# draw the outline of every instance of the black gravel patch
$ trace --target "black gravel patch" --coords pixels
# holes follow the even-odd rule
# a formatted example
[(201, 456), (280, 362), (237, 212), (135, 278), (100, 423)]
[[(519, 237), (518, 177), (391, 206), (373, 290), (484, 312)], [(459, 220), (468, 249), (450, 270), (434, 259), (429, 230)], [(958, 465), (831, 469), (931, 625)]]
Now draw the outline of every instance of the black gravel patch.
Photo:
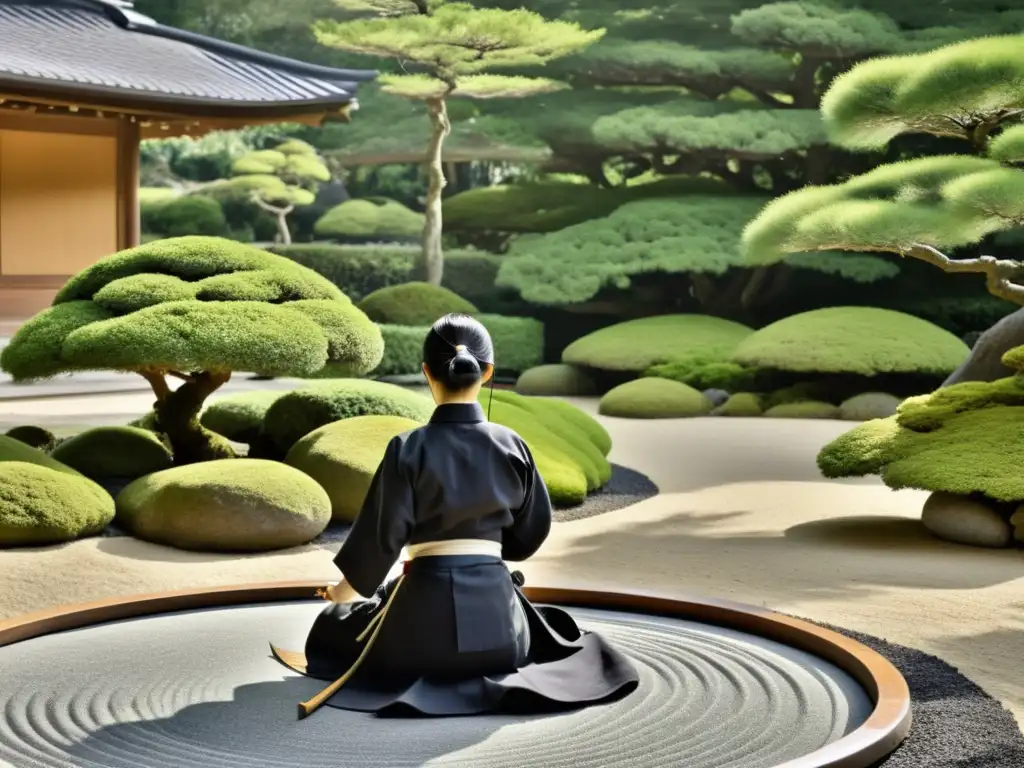
[(1024, 768), (1024, 735), (1012, 714), (999, 702), (945, 661), (921, 651), (890, 643), (883, 639), (819, 623), (823, 626), (853, 639), (875, 650), (896, 666), (907, 681), (911, 695), (913, 720), (908, 738), (896, 751), (876, 765), (886, 768)]

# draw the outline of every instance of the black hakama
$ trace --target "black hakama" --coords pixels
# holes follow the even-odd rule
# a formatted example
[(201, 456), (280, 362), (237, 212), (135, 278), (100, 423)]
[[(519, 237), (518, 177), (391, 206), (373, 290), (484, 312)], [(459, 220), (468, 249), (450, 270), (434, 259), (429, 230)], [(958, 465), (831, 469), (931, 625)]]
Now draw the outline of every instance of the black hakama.
[[(440, 405), (429, 425), (395, 438), (389, 446), (360, 513), (335, 561), (350, 586), (370, 599), (328, 605), (316, 619), (305, 643), (305, 655), (274, 649), (276, 658), (293, 670), (330, 683), (348, 673), (344, 686), (327, 701), (329, 706), (381, 715), (465, 715), (489, 712), (549, 712), (611, 701), (633, 692), (639, 681), (633, 665), (597, 633), (582, 631), (567, 612), (551, 606), (534, 606), (526, 599), (504, 561), (523, 561), (539, 549), (551, 529), (551, 504), (526, 445), (510, 429), (487, 423), (477, 404)], [(404, 545), (467, 539), (499, 542), (502, 556), (475, 554), (428, 554), (405, 562), (403, 575), (385, 581)]]

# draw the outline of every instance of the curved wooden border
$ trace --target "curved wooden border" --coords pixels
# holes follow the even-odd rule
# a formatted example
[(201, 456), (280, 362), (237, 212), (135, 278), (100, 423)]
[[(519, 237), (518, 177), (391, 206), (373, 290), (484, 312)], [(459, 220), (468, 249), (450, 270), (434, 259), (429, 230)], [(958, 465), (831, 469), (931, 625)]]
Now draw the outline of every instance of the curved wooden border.
[[(645, 592), (626, 593), (611, 588), (605, 591), (568, 585), (524, 587), (524, 593), (534, 602), (652, 614), (692, 620), (727, 627), (768, 638), (819, 656), (847, 672), (864, 687), (876, 706), (866, 722), (846, 736), (814, 752), (781, 765), (775, 768), (868, 768), (895, 750), (905, 738), (911, 725), (910, 693), (905, 679), (889, 661), (871, 649), (847, 637), (807, 622), (751, 606), (728, 601)], [(178, 611), (243, 604), (315, 599), (314, 591), (324, 586), (319, 582), (300, 581), (246, 584), (187, 590), (111, 599), (41, 611), (0, 622), (0, 647), (49, 634), (117, 620)]]

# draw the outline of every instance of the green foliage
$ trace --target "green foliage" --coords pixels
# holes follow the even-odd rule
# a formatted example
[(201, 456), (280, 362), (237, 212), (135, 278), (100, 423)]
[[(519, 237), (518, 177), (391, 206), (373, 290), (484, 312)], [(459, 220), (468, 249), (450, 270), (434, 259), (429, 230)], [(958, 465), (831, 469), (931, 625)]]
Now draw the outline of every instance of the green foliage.
[(376, 323), (406, 326), (430, 326), (438, 319), (446, 314), (456, 312), (468, 314), (477, 314), (478, 310), (472, 304), (446, 288), (423, 282), (409, 282), (376, 290), (361, 301), (357, 307)]
[(754, 332), (745, 326), (718, 318), (700, 315), (662, 315), (631, 320), (601, 329), (576, 340), (563, 351), (562, 361), (568, 364), (613, 371), (642, 372), (655, 365), (700, 355), (727, 358), (741, 341)]
[[(249, 371), (275, 375), (299, 375), (316, 372), (328, 362), (344, 364), (365, 373), (379, 362), (383, 344), (376, 329), (330, 282), (284, 258), (220, 238), (188, 237), (153, 242), (106, 257), (72, 278), (57, 295), (53, 306), (22, 326), (0, 356), (0, 365), (18, 380), (40, 378), (75, 370), (180, 371)], [(193, 299), (180, 299), (185, 288), (195, 291)]]
[(254, 444), (259, 438), (267, 411), (285, 393), (278, 390), (265, 391), (259, 390), (236, 393), (218, 398), (205, 409), (201, 416), (201, 424), (208, 429), (234, 442), (248, 444)]
[(292, 138), (286, 140), (274, 147), (274, 151), (289, 156), (300, 155), (298, 156), (316, 157), (318, 154), (317, 149), (309, 143), (296, 138)]
[(0, 547), (25, 546), (40, 546), (65, 542), (99, 533), (110, 523), (114, 516), (114, 501), (100, 486), (82, 476), (60, 471), (35, 463), (16, 461), (0, 461)]
[(349, 200), (327, 211), (314, 225), (314, 231), (320, 237), (340, 239), (345, 238), (385, 240), (417, 237), (424, 227), (424, 216), (407, 208), (400, 203), (390, 200), (377, 198), (373, 200), (363, 199)]
[(757, 331), (740, 342), (730, 358), (733, 362), (753, 368), (808, 373), (846, 373), (870, 376), (885, 373), (913, 373), (944, 376), (953, 371), (969, 354), (969, 348), (954, 335), (924, 320), (895, 311), (864, 307), (832, 307), (790, 316)]
[(731, 395), (726, 402), (714, 409), (710, 415), (729, 417), (760, 417), (763, 412), (763, 405), (760, 397), (756, 393), (739, 392)]
[(757, 371), (741, 365), (727, 361), (720, 356), (704, 354), (696, 354), (685, 358), (652, 366), (645, 371), (642, 375), (668, 379), (686, 384), (698, 390), (721, 389), (731, 392), (754, 388), (758, 381)]
[[(548, 412), (553, 413), (573, 425), (584, 434), (603, 456), (607, 456), (610, 452), (612, 447), (612, 440), (607, 430), (594, 418), (579, 408), (561, 399), (544, 397), (537, 397), (529, 400), (534, 411), (540, 413)], [(486, 407), (487, 399), (482, 396), (481, 401)]]
[(116, 523), (140, 539), (186, 550), (216, 552), (257, 552), (283, 549), (308, 543), (324, 530), (330, 519), (330, 500), (317, 482), (301, 472), (278, 462), (255, 459), (227, 459), (177, 467), (139, 478), (121, 491), (116, 500)]
[(525, 397), (502, 389), (481, 393), (479, 399), (484, 408), (491, 407), (493, 416), (495, 404), (510, 405), (523, 410), (530, 414), (551, 433), (559, 438), (558, 447), (582, 469), (587, 481), (587, 492), (596, 490), (606, 484), (611, 476), (611, 467), (605, 457), (604, 453), (591, 438), (592, 430), (584, 429), (578, 426), (578, 419), (566, 418), (564, 412), (546, 406), (542, 399)]
[(832, 404), (819, 401), (803, 401), (799, 402), (780, 404), (770, 408), (763, 413), (763, 417), (774, 418), (813, 419), (838, 419), (840, 414), (839, 408)]
[(6, 462), (13, 462), (33, 464), (56, 471), (81, 476), (78, 472), (57, 460), (52, 458), (46, 453), (19, 440), (12, 436), (0, 436), (0, 467)]
[(424, 341), (430, 326), (400, 326), (387, 324), (379, 326), (384, 342), (384, 353), (380, 363), (372, 374), (377, 377), (388, 377), (413, 375), (421, 373)]
[(548, 364), (529, 368), (520, 375), (515, 384), (515, 391), (521, 395), (544, 396), (592, 396), (597, 394), (597, 387), (591, 378), (578, 368), (565, 364)]
[(367, 494), (373, 477), (384, 456), (388, 444), (395, 436), (421, 426), (418, 420), (392, 415), (360, 415), (327, 424), (306, 435), (292, 446), (287, 455), (286, 463), (312, 478), (323, 487), (330, 499), (332, 520), (353, 522), (360, 510)]
[(806, 55), (833, 56), (850, 59), (881, 52), (900, 45), (900, 29), (890, 17), (857, 8), (847, 8), (829, 3), (803, 2), (774, 2), (740, 12), (732, 18), (732, 32), (746, 42), (757, 45), (800, 51)]
[(229, 179), (219, 180), (203, 186), (195, 193), (215, 199), (222, 203), (227, 213), (228, 206), (251, 205), (252, 196), (256, 194), (266, 202), (278, 205), (308, 205), (314, 203), (315, 194), (308, 190), (288, 185), (283, 179), (272, 175), (244, 175)]
[(138, 198), (140, 206), (144, 209), (148, 206), (157, 206), (168, 203), (176, 199), (180, 196), (180, 192), (176, 189), (164, 187), (141, 187), (138, 191)]
[(266, 412), (263, 427), (264, 435), (284, 454), (304, 436), (327, 424), (356, 416), (376, 415), (401, 417), (424, 423), (430, 418), (434, 407), (432, 401), (423, 395), (395, 385), (378, 382), (352, 379), (314, 382), (285, 394), (273, 403)]
[(1018, 163), (1024, 161), (1024, 125), (1015, 125), (1005, 129), (990, 141), (988, 148), (988, 156), (1001, 163)]
[(262, 150), (248, 153), (234, 161), (232, 168), (233, 175), (274, 175), (285, 167), (288, 158), (282, 153), (274, 150)]
[(870, 420), (841, 435), (825, 446), (818, 454), (817, 461), (818, 466), (824, 476), (831, 479), (863, 476), (880, 473), (883, 465), (885, 452), (888, 445), (899, 432), (900, 428), (894, 417)]
[[(359, 301), (374, 291), (381, 288), (410, 281), (419, 248), (414, 246), (350, 246), (318, 244), (277, 246), (271, 250), (315, 271), (336, 285), (355, 301)], [(494, 284), (500, 261), (496, 255), (475, 251), (451, 250), (446, 253), (446, 267), (443, 279), (443, 285), (477, 306), (491, 311), (496, 301)]]
[(1024, 379), (1015, 376), (991, 382), (965, 382), (941, 388), (930, 395), (908, 399), (898, 409), (898, 425), (919, 432), (933, 431), (940, 428), (951, 419), (962, 413), (1003, 406), (1024, 406)]
[(51, 456), (93, 480), (112, 479), (133, 479), (169, 468), (173, 465), (170, 451), (152, 431), (134, 427), (107, 426), (86, 430), (63, 442), (52, 451)]
[(48, 452), (52, 450), (57, 444), (57, 439), (55, 435), (49, 431), (40, 427), (29, 425), (13, 427), (6, 432), (6, 437), (16, 440), (38, 450)]
[(544, 356), (544, 326), (539, 320), (526, 317), (516, 317), (493, 314), (480, 314), (475, 317), (488, 331), (492, 339), (495, 353), (495, 368), (500, 372), (517, 374), (540, 364)]
[(179, 197), (161, 204), (158, 210), (150, 215), (148, 231), (168, 237), (177, 237), (191, 235), (221, 236), (227, 233), (227, 223), (221, 204), (212, 198), (196, 195)]
[(624, 383), (612, 389), (601, 398), (599, 405), (599, 411), (602, 415), (626, 418), (684, 418), (708, 415), (712, 409), (712, 403), (700, 392), (684, 384), (666, 379), (647, 377)]

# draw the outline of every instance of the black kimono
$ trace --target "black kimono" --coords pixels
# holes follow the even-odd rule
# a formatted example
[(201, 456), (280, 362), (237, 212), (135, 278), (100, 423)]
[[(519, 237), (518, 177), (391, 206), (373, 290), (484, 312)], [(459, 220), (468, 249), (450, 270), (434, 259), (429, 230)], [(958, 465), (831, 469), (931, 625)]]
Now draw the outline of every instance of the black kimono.
[[(392, 439), (359, 514), (335, 561), (347, 582), (368, 600), (329, 605), (316, 619), (306, 641), (305, 655), (274, 651), (278, 659), (296, 671), (331, 682), (345, 674), (371, 643), (352, 676), (327, 703), (343, 709), (388, 714), (459, 715), (496, 711), (550, 711), (609, 701), (635, 690), (639, 677), (630, 662), (595, 633), (582, 632), (568, 613), (553, 607), (535, 607), (526, 600), (503, 561), (522, 561), (535, 554), (550, 532), (552, 513), (549, 496), (525, 443), (512, 430), (487, 422), (478, 403), (440, 405), (427, 425)], [(403, 576), (384, 582), (404, 546), (466, 539), (492, 541), (502, 554), (423, 555), (405, 563)]]

